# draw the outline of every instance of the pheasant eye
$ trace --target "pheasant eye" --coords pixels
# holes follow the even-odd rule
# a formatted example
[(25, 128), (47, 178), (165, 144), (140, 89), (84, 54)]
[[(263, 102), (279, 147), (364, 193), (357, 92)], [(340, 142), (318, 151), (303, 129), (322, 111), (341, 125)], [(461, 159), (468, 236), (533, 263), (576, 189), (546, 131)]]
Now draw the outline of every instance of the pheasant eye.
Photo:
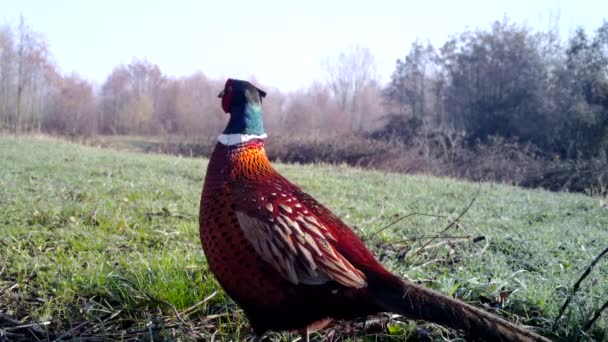
[(227, 88), (227, 92), (231, 92), (232, 90), (232, 86), (228, 86)]

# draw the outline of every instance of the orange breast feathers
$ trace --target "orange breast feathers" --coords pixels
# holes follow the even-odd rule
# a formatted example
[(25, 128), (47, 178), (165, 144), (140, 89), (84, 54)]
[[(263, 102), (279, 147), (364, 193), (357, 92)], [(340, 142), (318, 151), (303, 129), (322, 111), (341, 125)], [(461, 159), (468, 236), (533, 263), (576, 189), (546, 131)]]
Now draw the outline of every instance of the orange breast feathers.
[(272, 168), (265, 154), (262, 146), (250, 146), (242, 149), (235, 149), (230, 153), (229, 184), (231, 200), (241, 229), (258, 254), (267, 262), (285, 279), (294, 284), (318, 285), (332, 280), (349, 287), (360, 288), (367, 285), (364, 274), (354, 266), (333, 245), (338, 243), (338, 238), (327, 225), (299, 200), (298, 196), (301, 190), (281, 176)]

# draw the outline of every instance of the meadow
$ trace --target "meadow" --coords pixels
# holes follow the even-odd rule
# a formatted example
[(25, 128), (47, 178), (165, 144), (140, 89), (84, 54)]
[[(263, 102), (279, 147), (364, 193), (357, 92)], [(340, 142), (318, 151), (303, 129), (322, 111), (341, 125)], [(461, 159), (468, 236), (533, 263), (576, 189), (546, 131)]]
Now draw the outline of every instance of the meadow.
[[(242, 340), (253, 336), (240, 309), (225, 295), (208, 269), (199, 243), (198, 224), (199, 199), (207, 163), (205, 159), (110, 150), (42, 138), (1, 136), (0, 145), (0, 341), (25, 340), (149, 341), (154, 340)], [(606, 311), (585, 333), (582, 328), (608, 298), (608, 261), (601, 259), (582, 284), (553, 333), (552, 324), (570, 289), (596, 255), (608, 246), (608, 206), (606, 198), (526, 189), (501, 184), (458, 181), (452, 179), (364, 170), (343, 165), (276, 164), (278, 170), (330, 208), (361, 235), (382, 262), (393, 272), (491, 311), (510, 320), (534, 327), (535, 331), (556, 340), (587, 340), (608, 341), (608, 316)], [(343, 322), (312, 337), (318, 339), (384, 341), (455, 339), (457, 333), (438, 326), (385, 314), (352, 322)], [(292, 341), (296, 335), (272, 334), (271, 341)], [(388, 228), (380, 230), (398, 218), (404, 218)]]

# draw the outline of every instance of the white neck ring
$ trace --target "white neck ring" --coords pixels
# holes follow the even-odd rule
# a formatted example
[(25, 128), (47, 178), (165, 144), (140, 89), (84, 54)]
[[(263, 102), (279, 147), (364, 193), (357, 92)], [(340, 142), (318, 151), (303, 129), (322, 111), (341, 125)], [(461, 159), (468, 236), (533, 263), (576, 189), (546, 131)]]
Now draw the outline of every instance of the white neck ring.
[(267, 138), (267, 134), (263, 134), (259, 135), (237, 134), (222, 134), (218, 136), (218, 141), (224, 145), (231, 146), (239, 144), (255, 139), (263, 139)]

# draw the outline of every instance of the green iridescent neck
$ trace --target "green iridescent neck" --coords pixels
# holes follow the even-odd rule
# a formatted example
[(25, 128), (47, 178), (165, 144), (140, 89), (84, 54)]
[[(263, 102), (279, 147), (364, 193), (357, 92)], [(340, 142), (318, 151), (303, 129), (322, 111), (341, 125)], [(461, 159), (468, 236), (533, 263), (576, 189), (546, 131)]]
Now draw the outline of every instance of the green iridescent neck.
[(244, 105), (231, 107), (230, 119), (223, 133), (224, 134), (236, 134), (257, 135), (261, 135), (265, 134), (263, 123), (263, 114), (261, 105), (249, 103), (245, 103)]

